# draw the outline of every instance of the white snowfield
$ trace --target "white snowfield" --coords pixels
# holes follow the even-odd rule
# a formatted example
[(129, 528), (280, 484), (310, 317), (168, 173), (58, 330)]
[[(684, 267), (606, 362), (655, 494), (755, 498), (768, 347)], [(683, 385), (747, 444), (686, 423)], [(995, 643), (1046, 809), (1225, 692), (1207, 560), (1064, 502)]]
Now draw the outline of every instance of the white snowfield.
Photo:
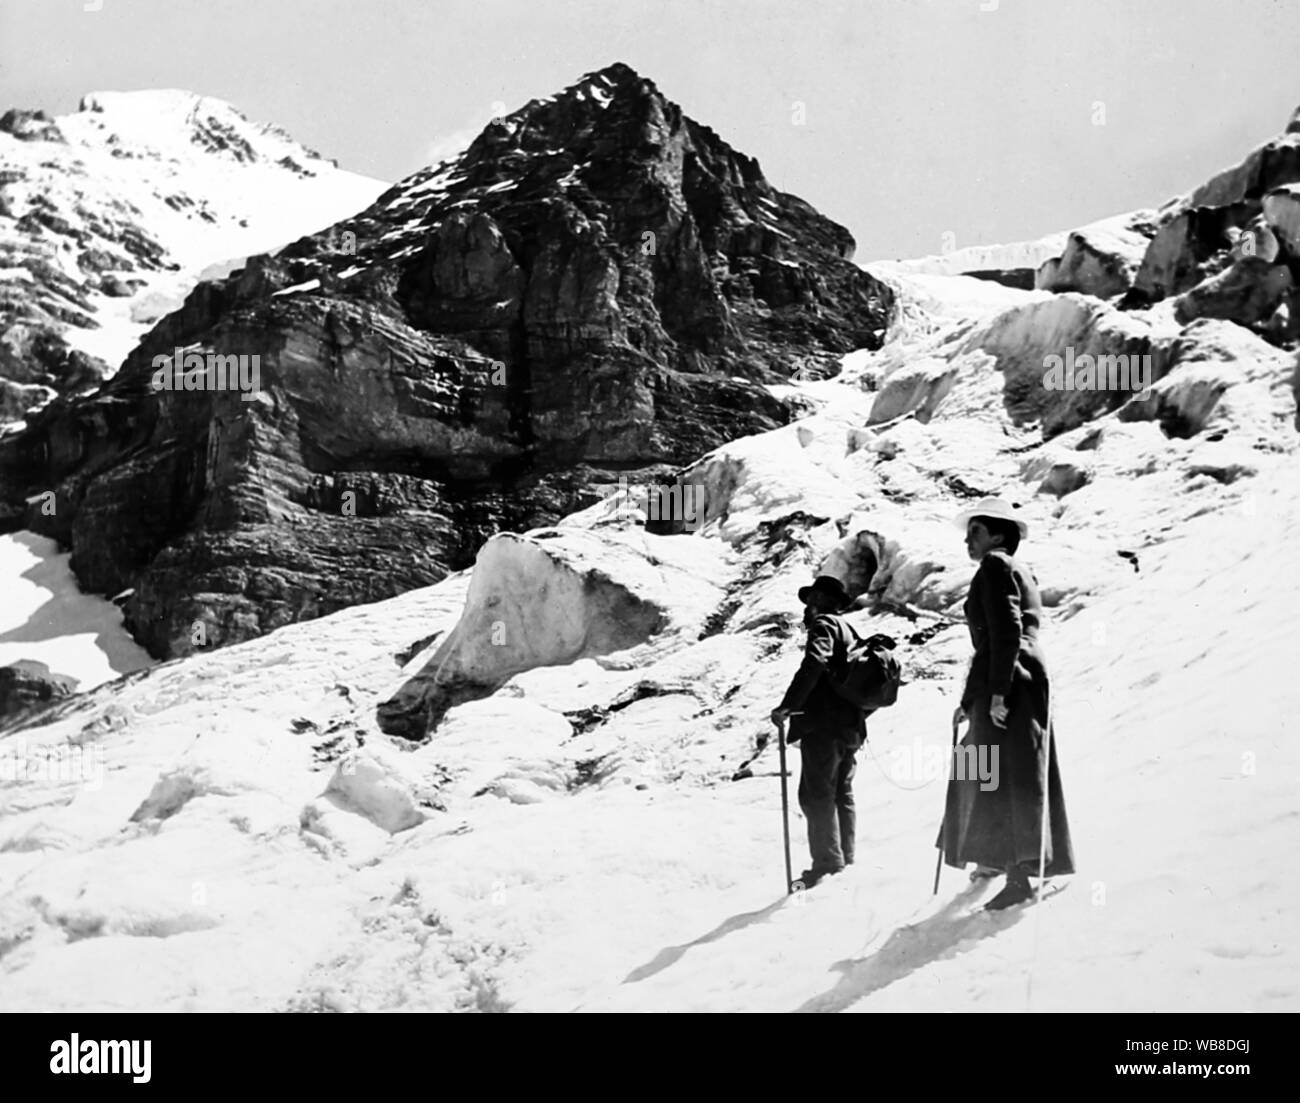
[[(905, 302), (890, 346), (850, 357), (844, 379), (799, 386), (818, 413), (703, 457), (686, 476), (706, 487), (707, 523), (692, 535), (650, 536), (605, 502), (544, 533), (494, 537), (472, 570), (435, 586), (109, 682), (0, 737), (0, 763), (27, 763), (24, 777), (0, 782), (0, 1007), (11, 1009), (895, 1010), (900, 1009), (1300, 1009), (1300, 955), (1296, 948), (1300, 680), (1292, 672), (1299, 599), (1300, 485), (1290, 367), (1253, 340), (1205, 340), (1165, 385), (1179, 394), (1207, 379), (1222, 395), (1195, 436), (1169, 438), (1154, 421), (1101, 415), (1044, 443), (1034, 424), (1014, 425), (1004, 408), (1002, 382), (1040, 351), (1043, 296), (930, 275), (897, 282)], [(970, 648), (959, 610), (973, 570), (951, 518), (982, 490), (1021, 502), (1032, 531), (1021, 552), (1043, 585), (1062, 777), (1080, 868), (1040, 905), (989, 915), (963, 873), (946, 868), (937, 898), (931, 891), (951, 718)], [(896, 706), (873, 716), (857, 779), (858, 863), (804, 896), (785, 896), (776, 748), (769, 743), (745, 780), (735, 781), (798, 663), (803, 642), (795, 590), (824, 566), (861, 586), (866, 551), (880, 561), (861, 622), (901, 640), (907, 680)], [(867, 380), (883, 384), (924, 357), (959, 369), (929, 408), (873, 425)], [(479, 681), (417, 744), (381, 735), (374, 717), (383, 701)], [(1097, 318), (1062, 297), (1051, 318), (1082, 346)], [(807, 864), (794, 754), (791, 783), (796, 870)]]
[[(65, 141), (25, 141), (0, 132), (0, 170), (7, 175), (5, 216), (0, 217), (0, 255), (30, 256), (53, 265), (76, 284), (86, 279), (77, 257), (88, 249), (120, 256), (153, 245), (159, 256), (118, 272), (123, 279), (144, 281), (128, 295), (113, 297), (92, 289), (86, 297), (96, 328), (71, 326), (64, 335), (72, 346), (104, 359), (113, 371), (158, 319), (179, 307), (198, 280), (227, 274), (252, 254), (270, 252), (366, 208), (387, 186), (385, 182), (341, 170), (276, 127), (252, 122), (225, 101), (181, 90), (92, 93), (84, 97), (79, 110), (52, 120)], [(20, 230), (17, 221), (33, 211), (62, 230)]]

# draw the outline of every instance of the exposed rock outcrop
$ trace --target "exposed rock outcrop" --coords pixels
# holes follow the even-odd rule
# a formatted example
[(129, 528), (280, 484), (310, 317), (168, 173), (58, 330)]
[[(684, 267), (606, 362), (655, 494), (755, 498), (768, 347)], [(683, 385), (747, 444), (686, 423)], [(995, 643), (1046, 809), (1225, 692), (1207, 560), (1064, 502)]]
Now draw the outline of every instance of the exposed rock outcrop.
[(10, 108), (0, 118), (0, 132), (7, 133), (22, 141), (63, 142), (65, 141), (56, 123), (44, 111), (15, 108)]
[(69, 695), (75, 688), (75, 680), (51, 672), (46, 663), (30, 660), (22, 660), (0, 668), (0, 724), (7, 723), (35, 712)]

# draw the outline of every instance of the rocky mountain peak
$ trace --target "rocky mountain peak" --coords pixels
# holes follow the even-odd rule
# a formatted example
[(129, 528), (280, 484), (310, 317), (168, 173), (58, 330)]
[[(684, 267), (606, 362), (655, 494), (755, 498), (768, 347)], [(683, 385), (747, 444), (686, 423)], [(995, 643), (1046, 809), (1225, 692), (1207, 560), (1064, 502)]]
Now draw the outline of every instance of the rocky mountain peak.
[(774, 190), (763, 176), (757, 161), (733, 149), (709, 128), (685, 116), (680, 107), (665, 97), (653, 82), (620, 61), (587, 74), (554, 96), (533, 100), (512, 113), (489, 124), (461, 158), (462, 167), (495, 160), (506, 173), (518, 170), (520, 158), (560, 158), (565, 167), (583, 179), (591, 168), (611, 158), (634, 162), (678, 184), (687, 164), (737, 188), (751, 189), (757, 196), (772, 198)]
[(587, 73), (555, 94), (530, 101), (505, 117), (502, 122), (531, 124), (537, 122), (543, 125), (558, 112), (570, 114), (576, 110), (586, 113), (594, 119), (616, 124), (622, 121), (630, 110), (676, 109), (659, 90), (653, 80), (642, 76), (625, 63), (617, 62)]

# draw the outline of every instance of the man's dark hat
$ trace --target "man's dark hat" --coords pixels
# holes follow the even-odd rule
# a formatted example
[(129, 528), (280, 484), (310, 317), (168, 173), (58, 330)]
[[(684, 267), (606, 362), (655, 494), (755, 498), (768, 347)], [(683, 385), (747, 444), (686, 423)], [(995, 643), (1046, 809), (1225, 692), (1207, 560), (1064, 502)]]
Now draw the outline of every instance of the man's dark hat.
[(817, 576), (811, 586), (802, 587), (797, 591), (800, 601), (806, 603), (811, 593), (819, 593), (832, 599), (836, 604), (837, 608), (842, 610), (851, 604), (851, 599), (842, 581), (834, 576)]

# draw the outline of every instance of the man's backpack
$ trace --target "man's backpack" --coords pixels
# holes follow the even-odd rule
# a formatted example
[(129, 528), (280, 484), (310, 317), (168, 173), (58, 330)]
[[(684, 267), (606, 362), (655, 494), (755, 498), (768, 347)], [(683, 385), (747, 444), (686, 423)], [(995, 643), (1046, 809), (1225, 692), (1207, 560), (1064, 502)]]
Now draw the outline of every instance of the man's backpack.
[(839, 696), (868, 712), (893, 705), (896, 701), (901, 680), (901, 666), (893, 653), (897, 642), (889, 635), (875, 634), (863, 640), (852, 626), (845, 623), (848, 633), (847, 654), (837, 668), (830, 673), (830, 682)]

